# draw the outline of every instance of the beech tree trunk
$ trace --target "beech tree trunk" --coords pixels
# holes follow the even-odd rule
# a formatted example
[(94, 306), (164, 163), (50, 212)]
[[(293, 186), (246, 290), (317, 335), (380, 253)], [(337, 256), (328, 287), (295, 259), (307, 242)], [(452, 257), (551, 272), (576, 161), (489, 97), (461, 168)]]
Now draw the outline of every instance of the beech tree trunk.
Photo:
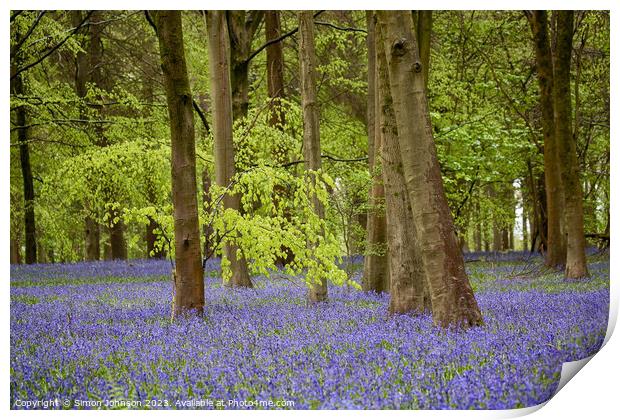
[[(270, 45), (266, 48), (267, 62), (267, 80), (268, 94), (271, 101), (270, 106), (271, 111), (269, 121), (270, 126), (283, 128), (285, 121), (285, 115), (281, 107), (280, 99), (284, 97), (284, 62), (283, 51), (281, 42), (277, 42)], [(279, 38), (281, 34), (280, 11), (265, 11), (265, 34), (266, 42)]]
[(426, 88), (428, 85), (428, 78), (430, 66), (431, 37), (432, 27), (432, 10), (421, 10), (417, 12), (416, 37), (418, 41), (420, 59), (422, 66), (425, 84)]
[[(500, 226), (497, 217), (492, 216), (491, 226), (492, 230), (492, 251), (497, 252), (502, 250), (502, 234)], [(497, 200), (497, 193), (496, 188), (493, 184), (489, 184), (487, 188), (487, 194), (489, 198), (493, 202)]]
[[(15, 123), (19, 148), (21, 173), (22, 173), (24, 204), (25, 247), (25, 264), (33, 264), (37, 262), (37, 244), (35, 214), (35, 196), (32, 170), (30, 162), (30, 151), (28, 142), (27, 111), (25, 106), (20, 106), (15, 109)], [(12, 94), (18, 96), (24, 96), (24, 90), (23, 73), (11, 79), (10, 86)], [(18, 53), (11, 65), (11, 73), (16, 73), (22, 55)]]
[[(102, 69), (104, 61), (104, 53), (102, 39), (103, 26), (101, 22), (103, 21), (102, 11), (93, 11), (90, 18), (92, 24), (89, 25), (88, 72), (90, 76), (90, 82), (100, 89), (106, 89), (109, 82), (109, 75), (104, 74)], [(108, 210), (108, 218), (107, 227), (110, 240), (110, 258), (115, 259), (127, 259), (127, 247), (124, 235), (124, 223), (118, 210)], [(105, 135), (105, 127), (101, 124), (94, 124), (97, 141), (96, 145), (100, 147), (105, 147), (109, 145), (108, 140)], [(108, 188), (105, 192), (108, 202), (116, 202), (116, 193), (112, 188)], [(92, 236), (89, 240), (90, 244), (93, 244), (100, 233), (96, 232), (97, 228), (89, 229), (89, 231)], [(92, 105), (104, 119), (104, 107), (102, 104)], [(93, 255), (94, 256), (96, 246), (92, 245)], [(102, 94), (96, 100), (103, 101)]]
[[(282, 46), (281, 42), (271, 43), (266, 49), (267, 61), (267, 83), (268, 93), (270, 100), (270, 111), (268, 121), (270, 126), (282, 131), (286, 122), (285, 115), (282, 105), (281, 99), (285, 97), (284, 86), (284, 59)], [(265, 37), (267, 42), (277, 39), (281, 36), (280, 11), (264, 11), (265, 27)], [(283, 165), (287, 163), (289, 159), (289, 145), (280, 140), (275, 143), (273, 151), (274, 159), (277, 165)], [(294, 254), (290, 248), (283, 246), (281, 250), (285, 256), (278, 256), (275, 263), (282, 266), (292, 263), (294, 259)], [(274, 205), (278, 208), (281, 204), (281, 197), (286, 197), (290, 193), (284, 185), (276, 185), (274, 188)], [(288, 208), (284, 208), (283, 212), (284, 217), (289, 223), (292, 219), (292, 215)]]
[(389, 83), (387, 64), (381, 31), (378, 25), (375, 32), (376, 42), (377, 85), (378, 108), (377, 108), (379, 131), (377, 138), (381, 138), (381, 154), (383, 182), (385, 186), (385, 203), (387, 227), (387, 259), (389, 268), (390, 292), (389, 313), (420, 313), (431, 310), (429, 293), (421, 255), (411, 207), (402, 170), (403, 165), (398, 140), (398, 134)]
[(248, 115), (249, 100), (249, 81), (248, 74), (250, 62), (248, 60), (252, 41), (255, 33), (262, 19), (263, 15), (263, 11), (257, 11), (247, 12), (243, 10), (238, 10), (234, 11), (225, 11), (225, 17), (230, 48), (227, 50), (230, 58), (230, 77), (232, 104), (233, 122)]
[[(90, 216), (86, 216), (84, 220), (85, 244), (85, 261), (92, 261), (100, 259), (100, 225)], [(78, 97), (84, 98), (87, 92), (86, 88), (89, 77), (89, 69), (90, 61), (89, 56), (85, 51), (81, 51), (76, 54), (76, 59), (75, 63), (76, 67), (75, 76), (75, 90)], [(72, 22), (75, 26), (79, 25), (83, 18), (81, 10), (72, 11)], [(87, 120), (87, 115), (84, 107), (80, 107), (80, 119)], [(90, 51), (90, 43), (82, 42), (82, 48), (86, 51)]]
[(11, 235), (10, 242), (10, 264), (21, 264), (21, 256), (20, 247), (18, 239), (12, 236)]
[[(148, 222), (146, 226), (145, 236), (147, 256), (146, 257), (150, 259), (159, 259), (165, 257), (165, 252), (163, 248), (159, 247), (156, 248), (157, 236), (156, 231), (161, 228), (154, 218), (148, 216)], [(147, 198), (148, 202), (152, 205), (157, 205), (156, 202), (155, 192), (152, 185), (148, 184), (147, 187)]]
[(528, 228), (529, 224), (527, 214), (525, 208), (523, 209), (522, 220), (522, 229), (523, 227), (522, 236), (522, 250), (527, 252), (528, 248), (529, 239), (528, 232)]
[(540, 102), (542, 114), (542, 123), (544, 146), (544, 162), (547, 226), (546, 239), (547, 251), (545, 257), (545, 264), (550, 267), (559, 267), (564, 265), (566, 260), (566, 253), (565, 242), (561, 232), (562, 214), (564, 203), (558, 142), (555, 131), (554, 102), (554, 74), (551, 50), (548, 32), (548, 20), (546, 11), (534, 11), (525, 13), (529, 20), (534, 40), (537, 74), (540, 93)]
[(366, 248), (362, 284), (362, 290), (380, 292), (389, 290), (389, 276), (386, 251), (386, 231), (385, 196), (384, 186), (381, 173), (381, 165), (376, 163), (380, 162), (381, 138), (381, 127), (376, 122), (376, 118), (379, 114), (377, 87), (375, 40), (375, 17), (373, 11), (366, 11), (367, 28), (368, 32), (367, 38), (368, 60), (368, 78), (367, 119), (369, 168), (372, 180), (369, 201), (369, 209), (367, 213), (366, 238)]
[[(314, 40), (314, 28), (313, 15), (311, 11), (300, 11), (299, 16), (299, 52), (302, 106), (303, 118), (303, 152), (306, 169), (315, 171), (321, 169), (321, 156), (319, 122), (319, 112), (316, 88), (316, 58)], [(309, 291), (309, 298), (311, 302), (326, 301), (328, 292), (326, 279), (322, 278), (319, 284), (313, 284)], [(314, 210), (321, 219), (325, 217), (323, 205), (316, 196), (312, 199)]]
[[(213, 240), (212, 236), (214, 231), (212, 226), (205, 224), (203, 227), (203, 239), (204, 243), (203, 248), (203, 254), (204, 258), (206, 258), (213, 255), (215, 251), (213, 248), (212, 240)], [(207, 167), (206, 166), (201, 175), (202, 187), (202, 202), (203, 206), (207, 206), (210, 201), (210, 193), (212, 182), (212, 180)]]
[(564, 201), (566, 244), (566, 266), (565, 277), (572, 279), (584, 278), (588, 276), (585, 247), (582, 186), (580, 180), (580, 170), (576, 147), (576, 142), (573, 136), (572, 127), (570, 77), (570, 71), (572, 48), (574, 11), (557, 11), (557, 42), (554, 54), (554, 89), (555, 133), (562, 170), (562, 177), (564, 196)]
[(118, 218), (118, 222), (111, 222), (109, 229), (110, 240), (111, 250), (111, 255), (112, 259), (126, 260), (128, 256), (126, 243), (124, 235), (124, 223), (120, 218), (120, 214), (118, 210), (112, 210), (110, 213), (111, 220)]
[(479, 200), (476, 200), (475, 207), (475, 212), (474, 212), (476, 219), (476, 223), (474, 233), (475, 252), (479, 252), (482, 251), (482, 215), (480, 211), (480, 205)]
[(407, 189), (428, 283), (434, 322), (442, 326), (468, 327), (482, 324), (482, 317), (465, 271), (463, 255), (459, 248), (452, 217), (444, 190), (440, 169), (432, 133), (423, 73), (415, 37), (412, 31), (411, 13), (399, 11), (393, 12), (379, 11), (378, 15), (384, 39), (392, 95), (397, 125), (398, 137)]
[(157, 240), (157, 236), (154, 231), (159, 228), (159, 227), (155, 220), (150, 217), (148, 219), (148, 223), (146, 227), (145, 239), (147, 247), (147, 253), (146, 257), (149, 259), (161, 259), (164, 255), (161, 249), (156, 249), (155, 245)]
[(197, 197), (196, 174), (195, 138), (192, 99), (184, 50), (181, 11), (154, 11), (153, 13), (156, 23), (171, 132), (172, 194), (174, 213), (175, 271), (174, 275), (175, 295), (173, 309), (173, 318), (191, 310), (201, 315), (204, 307), (204, 283), (201, 256)]
[(100, 227), (99, 223), (91, 217), (85, 217), (85, 256), (87, 261), (96, 261), (100, 259)]
[[(210, 75), (212, 94), (211, 94), (213, 110), (213, 127), (215, 150), (215, 161), (216, 183), (220, 186), (225, 187), (229, 185), (235, 174), (234, 148), (232, 126), (233, 118), (229, 61), (229, 38), (225, 11), (209, 11), (207, 15), (207, 25), (209, 41), (209, 57)], [(224, 255), (230, 263), (232, 276), (225, 285), (233, 287), (252, 287), (252, 283), (248, 272), (247, 263), (244, 257), (237, 258), (238, 247), (224, 238)], [(239, 210), (240, 202), (240, 195), (226, 194), (223, 201), (224, 209), (229, 209)]]

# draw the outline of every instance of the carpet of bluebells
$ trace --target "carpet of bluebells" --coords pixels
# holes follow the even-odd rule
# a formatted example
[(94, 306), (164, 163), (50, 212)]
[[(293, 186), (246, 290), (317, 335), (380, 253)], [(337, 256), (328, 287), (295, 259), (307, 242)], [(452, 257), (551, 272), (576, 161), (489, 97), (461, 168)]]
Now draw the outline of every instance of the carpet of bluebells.
[[(227, 401), (292, 401), (295, 409), (315, 408), (462, 409), (476, 408), (497, 409), (527, 407), (546, 401), (555, 392), (563, 362), (588, 357), (600, 348), (606, 331), (609, 306), (609, 261), (607, 255), (589, 255), (591, 278), (572, 282), (564, 281), (561, 274), (542, 269), (541, 257), (522, 253), (488, 254), (467, 254), (467, 267), (486, 325), (461, 332), (436, 328), (429, 316), (387, 316), (387, 294), (366, 293), (347, 287), (330, 287), (328, 303), (308, 305), (302, 280), (277, 273), (269, 280), (257, 276), (253, 290), (233, 290), (222, 287), (217, 275), (218, 261), (210, 261), (205, 271), (207, 303), (204, 316), (171, 322), (170, 262), (146, 260), (22, 266), (11, 266), (10, 396), (12, 408), (25, 408), (23, 401), (60, 399), (69, 403), (63, 408), (77, 408), (81, 401), (151, 401), (150, 408), (183, 408), (198, 400)], [(358, 270), (354, 277), (359, 281), (360, 258), (350, 261)]]

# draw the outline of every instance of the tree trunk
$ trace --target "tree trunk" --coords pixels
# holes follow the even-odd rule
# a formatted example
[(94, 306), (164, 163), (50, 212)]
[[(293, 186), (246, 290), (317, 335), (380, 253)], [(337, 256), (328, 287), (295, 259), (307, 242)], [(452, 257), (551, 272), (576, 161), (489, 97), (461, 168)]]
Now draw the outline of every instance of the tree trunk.
[[(213, 255), (214, 255), (215, 251), (213, 248), (212, 238), (214, 231), (213, 227), (205, 224), (203, 226), (203, 239), (204, 243), (203, 248), (203, 254), (204, 258), (208, 258)], [(210, 201), (210, 193), (212, 182), (209, 172), (206, 166), (203, 171), (201, 176), (202, 186), (202, 199), (203, 207), (208, 208), (205, 206), (208, 206)], [(208, 209), (208, 214), (214, 210), (212, 209)]]
[[(103, 26), (101, 23), (103, 19), (101, 15), (103, 11), (94, 11), (91, 15), (90, 20), (93, 24), (89, 26), (88, 67), (88, 72), (90, 76), (90, 82), (94, 84), (98, 89), (105, 89), (109, 81), (103, 71), (104, 55), (102, 38)], [(117, 210), (107, 210), (108, 222), (106, 227), (108, 231), (110, 240), (109, 243), (110, 248), (106, 258), (113, 259), (127, 259), (127, 253), (126, 244), (124, 236), (124, 225)], [(94, 128), (96, 133), (96, 145), (100, 147), (105, 147), (109, 145), (108, 139), (106, 138), (104, 125), (100, 124), (94, 124)], [(91, 258), (95, 259), (95, 247), (94, 243), (100, 235), (100, 227), (93, 226), (89, 230), (91, 237), (89, 241), (93, 253)], [(107, 189), (105, 192), (108, 202), (112, 202), (116, 201), (116, 195), (113, 189)], [(104, 118), (104, 106), (100, 104), (90, 106), (97, 110), (103, 121)], [(103, 101), (104, 97), (100, 94), (97, 100)]]
[(428, 87), (428, 78), (430, 66), (431, 37), (432, 29), (432, 10), (421, 10), (417, 13), (416, 36), (418, 42), (420, 61), (422, 65), (425, 87)]
[(587, 277), (588, 273), (585, 252), (585, 246), (582, 186), (580, 180), (580, 171), (575, 141), (572, 130), (571, 112), (570, 69), (571, 63), (574, 11), (557, 11), (557, 43), (554, 55), (554, 87), (555, 133), (562, 170), (562, 180), (564, 188), (566, 247), (566, 278), (575, 279)]
[(250, 53), (251, 44), (256, 30), (262, 19), (263, 12), (255, 11), (248, 13), (243, 10), (238, 10), (234, 11), (225, 11), (225, 18), (229, 39), (230, 75), (229, 79), (231, 85), (232, 107), (233, 121), (236, 121), (247, 116), (249, 104), (249, 80), (248, 76), (249, 66), (248, 58)]
[[(281, 99), (285, 97), (284, 92), (284, 59), (281, 41), (277, 42), (270, 45), (266, 48), (267, 62), (267, 81), (268, 93), (270, 100), (270, 111), (268, 121), (269, 125), (281, 131), (284, 131), (285, 119), (285, 115), (282, 105)], [(279, 38), (281, 36), (280, 11), (265, 11), (265, 34), (266, 42)], [(277, 165), (283, 165), (287, 163), (289, 159), (289, 145), (280, 140), (274, 146), (274, 159)], [(274, 205), (278, 208), (281, 204), (282, 199), (286, 199), (288, 194), (287, 188), (283, 185), (276, 185), (274, 188)], [(286, 256), (278, 256), (275, 263), (282, 266), (292, 263), (294, 256), (292, 250), (287, 247), (282, 246), (281, 252)], [(283, 217), (289, 222), (292, 220), (292, 215), (288, 208), (283, 208)]]
[(545, 180), (544, 174), (538, 177), (534, 176), (531, 160), (528, 159), (527, 163), (528, 173), (527, 177), (528, 179), (530, 194), (532, 201), (532, 213), (530, 230), (530, 234), (531, 245), (530, 252), (546, 252), (547, 246), (546, 234), (547, 232), (546, 203)]
[[(271, 101), (270, 106), (270, 111), (269, 126), (283, 128), (285, 121), (285, 115), (281, 107), (280, 99), (285, 97), (284, 90), (284, 62), (283, 51), (281, 42), (277, 42), (270, 45), (266, 48), (267, 62), (267, 80), (268, 94)], [(265, 11), (265, 34), (266, 42), (279, 38), (281, 34), (280, 11)]]
[(475, 209), (476, 220), (476, 224), (474, 232), (475, 251), (478, 252), (482, 251), (482, 217), (480, 209), (480, 205), (479, 200), (476, 200)]
[(511, 238), (510, 230), (509, 228), (506, 228), (502, 229), (502, 245), (501, 250), (504, 251), (510, 249), (510, 236)]
[[(37, 245), (35, 215), (35, 196), (32, 170), (30, 162), (30, 151), (28, 142), (27, 111), (25, 106), (20, 106), (15, 109), (15, 124), (17, 128), (17, 138), (19, 147), (20, 161), (23, 185), (24, 207), (25, 245), (25, 260), (26, 264), (33, 264), (37, 262)], [(24, 96), (24, 91), (23, 74), (19, 74), (11, 80), (10, 86), (12, 94), (18, 96)], [(18, 67), (17, 62), (19, 62), (21, 55), (18, 53), (11, 67), (11, 72), (15, 73)]]
[[(314, 28), (313, 15), (311, 11), (300, 11), (299, 16), (299, 53), (301, 88), (303, 120), (303, 151), (306, 170), (318, 171), (321, 167), (321, 156), (319, 122), (319, 112), (316, 88), (316, 59), (314, 41)], [(327, 282), (324, 277), (318, 284), (313, 284), (309, 291), (309, 298), (311, 302), (325, 301), (327, 297)], [(319, 218), (323, 219), (325, 215), (323, 205), (315, 195), (312, 200), (314, 209)], [(314, 178), (311, 183), (316, 184)]]
[[(497, 252), (502, 250), (502, 234), (500, 226), (496, 216), (492, 215), (492, 222), (491, 220), (492, 228), (492, 251)], [(487, 193), (490, 201), (495, 202), (497, 201), (497, 192), (495, 187), (493, 184), (489, 184), (487, 188)]]
[(381, 31), (378, 25), (376, 32), (377, 94), (379, 104), (377, 108), (379, 128), (377, 138), (381, 138), (381, 153), (383, 181), (385, 186), (385, 196), (387, 228), (387, 240), (390, 287), (389, 313), (418, 313), (430, 311), (430, 298), (416, 231), (402, 168), (402, 163), (392, 99), (389, 84), (387, 64)]
[(542, 122), (544, 145), (544, 157), (547, 228), (546, 236), (547, 252), (545, 258), (545, 264), (550, 267), (559, 267), (565, 264), (566, 252), (565, 243), (561, 233), (562, 211), (564, 206), (558, 144), (555, 132), (554, 115), (554, 72), (548, 32), (548, 21), (546, 11), (534, 11), (527, 14), (533, 35), (536, 57), (536, 63), (540, 94), (540, 102), (542, 113)]
[(433, 138), (421, 64), (419, 58), (416, 39), (412, 31), (411, 12), (377, 12), (382, 31), (385, 36), (384, 43), (388, 65), (391, 92), (393, 100), (398, 132), (398, 137), (407, 189), (420, 246), (423, 263), (428, 282), (434, 321), (441, 326), (467, 327), (482, 324), (482, 317), (466, 274), (463, 256), (459, 248), (452, 218), (445, 193)]
[(367, 38), (368, 56), (368, 94), (367, 117), (369, 166), (372, 182), (369, 200), (369, 208), (367, 216), (366, 240), (367, 248), (365, 253), (362, 283), (363, 290), (380, 292), (389, 290), (389, 274), (385, 249), (386, 241), (386, 220), (384, 207), (385, 203), (385, 195), (384, 186), (381, 174), (381, 165), (377, 164), (380, 160), (381, 140), (381, 127), (375, 122), (379, 111), (377, 89), (375, 41), (375, 17), (372, 11), (366, 12), (368, 34)]
[[(100, 260), (100, 224), (90, 216), (86, 216), (84, 221), (85, 227), (85, 259), (88, 261)], [(75, 90), (78, 97), (84, 99), (87, 93), (87, 83), (89, 79), (89, 68), (90, 62), (89, 55), (85, 52), (81, 51), (76, 54)], [(72, 23), (77, 27), (83, 19), (82, 12), (78, 10), (72, 12)], [(80, 105), (80, 119), (86, 120), (88, 117), (83, 105)], [(86, 51), (90, 51), (90, 45), (86, 45), (86, 43), (82, 43), (82, 48)], [(100, 38), (96, 37), (95, 42), (100, 42)]]
[(525, 251), (527, 250), (528, 238), (528, 220), (526, 207), (525, 192), (523, 188), (521, 188), (522, 202), (522, 250)]
[(12, 236), (11, 235), (10, 244), (10, 264), (21, 264), (21, 256), (20, 247), (18, 239)]
[(100, 226), (98, 222), (90, 217), (85, 217), (85, 245), (86, 249), (85, 256), (87, 261), (96, 261), (100, 259)]
[(147, 259), (160, 259), (165, 257), (165, 251), (160, 247), (156, 248), (157, 236), (155, 232), (156, 230), (160, 229), (159, 224), (152, 218), (148, 216), (148, 223), (146, 227), (146, 232), (145, 237), (147, 248)]
[(192, 99), (185, 58), (181, 15), (181, 11), (152, 11), (155, 16), (171, 131), (172, 194), (174, 213), (175, 271), (173, 276), (175, 287), (173, 318), (191, 310), (202, 315), (204, 304), (204, 283), (201, 257), (197, 197), (196, 174), (195, 138)]
[[(227, 187), (235, 175), (235, 154), (232, 129), (233, 118), (229, 63), (229, 41), (228, 28), (226, 22), (226, 12), (219, 11), (207, 12), (207, 23), (209, 42), (209, 60), (213, 107), (213, 127), (215, 150), (215, 161), (216, 183), (222, 187)], [(232, 243), (224, 240), (224, 255), (230, 263), (232, 276), (225, 285), (233, 287), (253, 287), (248, 271), (246, 259), (242, 255), (238, 258), (238, 247)], [(239, 210), (240, 202), (240, 196), (227, 193), (223, 201), (224, 209), (229, 209)]]

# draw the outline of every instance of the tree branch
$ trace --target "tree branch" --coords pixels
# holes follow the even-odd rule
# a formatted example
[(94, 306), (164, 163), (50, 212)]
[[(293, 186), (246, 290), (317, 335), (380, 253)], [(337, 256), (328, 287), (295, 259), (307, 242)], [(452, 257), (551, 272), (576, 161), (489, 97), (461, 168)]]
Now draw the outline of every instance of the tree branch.
[(204, 113), (195, 99), (192, 99), (194, 111), (195, 110), (199, 116), (206, 131), (206, 134), (209, 135), (210, 131), (210, 127), (208, 122)]
[[(258, 48), (258, 49), (251, 53), (245, 61), (246, 64), (250, 62), (252, 59), (269, 46), (279, 42), (293, 35), (298, 32), (299, 28), (297, 27), (277, 38), (268, 41)], [(319, 11), (314, 14), (314, 18), (318, 17), (323, 11)]]
[(31, 35), (40, 22), (43, 16), (45, 15), (46, 11), (41, 11), (26, 33), (22, 39), (18, 41), (16, 45), (11, 48), (10, 57), (11, 59), (15, 56), (22, 46), (23, 44)]
[(326, 26), (340, 31), (351, 32), (357, 32), (367, 34), (367, 31), (363, 29), (359, 28), (343, 27), (338, 26), (328, 22), (318, 21), (313, 22), (317, 25)]
[(46, 58), (59, 48), (82, 27), (83, 27), (85, 22), (89, 19), (93, 11), (89, 11), (86, 16), (79, 25), (74, 28), (69, 35), (68, 35), (61, 41), (45, 53), (42, 57), (16, 71), (15, 73), (11, 75), (10, 80), (12, 80), (20, 74), (42, 62)]

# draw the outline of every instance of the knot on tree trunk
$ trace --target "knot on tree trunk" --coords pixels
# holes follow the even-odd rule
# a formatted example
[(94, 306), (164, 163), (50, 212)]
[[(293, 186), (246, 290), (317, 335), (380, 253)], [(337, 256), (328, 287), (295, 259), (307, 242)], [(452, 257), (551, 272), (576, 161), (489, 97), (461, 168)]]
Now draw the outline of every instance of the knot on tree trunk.
[(406, 47), (407, 40), (405, 38), (401, 38), (397, 40), (392, 44), (392, 51), (391, 51), (393, 56), (399, 57), (403, 56), (406, 52), (407, 48)]

